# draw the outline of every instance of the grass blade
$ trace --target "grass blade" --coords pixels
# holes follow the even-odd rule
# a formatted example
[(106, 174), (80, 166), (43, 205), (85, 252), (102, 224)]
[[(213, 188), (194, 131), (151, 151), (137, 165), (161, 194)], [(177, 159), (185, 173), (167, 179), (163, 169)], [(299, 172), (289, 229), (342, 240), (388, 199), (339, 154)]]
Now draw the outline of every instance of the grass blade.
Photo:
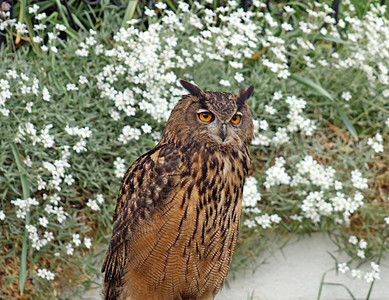
[(125, 28), (129, 27), (128, 26), (127, 22), (132, 19), (135, 12), (136, 8), (138, 4), (138, 0), (130, 0), (128, 3), (126, 10), (125, 15), (123, 19), (121, 27)]
[(289, 77), (294, 80), (306, 86), (315, 92), (319, 95), (325, 97), (330, 100), (332, 101), (342, 120), (348, 130), (355, 139), (358, 140), (358, 136), (356, 130), (347, 116), (339, 106), (336, 100), (332, 97), (330, 93), (318, 84), (309, 79), (301, 77), (301, 76), (293, 74), (292, 73)]
[[(19, 3), (20, 7), (19, 12), (19, 17), (18, 21), (19, 23), (23, 23), (25, 19), (25, 15), (27, 8), (27, 1), (25, 0), (20, 0)], [(20, 43), (21, 39), (21, 37), (19, 32), (18, 30), (15, 41), (15, 45), (18, 45)]]
[[(26, 172), (23, 165), (19, 152), (15, 143), (11, 143), (11, 147), (12, 151), (20, 176), (22, 186), (23, 198), (26, 199), (30, 198), (30, 193), (28, 185)], [(21, 295), (23, 295), (24, 287), (26, 279), (27, 263), (27, 248), (28, 234), (25, 228), (22, 250), (21, 262), (20, 266), (19, 275), (19, 287)], [(30, 213), (31, 212), (27, 211), (25, 221), (25, 226), (29, 225), (30, 221)]]
[(351, 291), (346, 285), (338, 283), (324, 283), (325, 285), (336, 286), (342, 287), (347, 291), (350, 296), (352, 300), (357, 300), (357, 299), (353, 294)]

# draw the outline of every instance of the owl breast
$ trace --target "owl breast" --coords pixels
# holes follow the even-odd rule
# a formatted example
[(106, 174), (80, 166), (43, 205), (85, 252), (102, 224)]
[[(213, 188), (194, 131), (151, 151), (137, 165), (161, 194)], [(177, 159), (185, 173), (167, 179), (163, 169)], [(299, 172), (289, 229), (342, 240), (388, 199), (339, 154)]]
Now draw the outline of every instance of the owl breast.
[[(125, 280), (131, 288), (123, 295), (124, 299), (144, 299), (145, 295), (159, 295), (156, 299), (212, 299), (223, 285), (236, 244), (241, 210), (241, 203), (244, 180), (250, 163), (249, 150), (245, 148), (227, 154), (196, 145), (191, 145), (188, 149), (194, 149), (186, 154), (186, 160), (185, 172), (181, 173), (177, 170), (178, 177), (175, 189), (170, 192), (168, 197), (143, 229), (131, 243), (128, 253), (134, 253), (128, 264), (129, 268), (126, 273)], [(143, 249), (142, 253), (131, 249)]]

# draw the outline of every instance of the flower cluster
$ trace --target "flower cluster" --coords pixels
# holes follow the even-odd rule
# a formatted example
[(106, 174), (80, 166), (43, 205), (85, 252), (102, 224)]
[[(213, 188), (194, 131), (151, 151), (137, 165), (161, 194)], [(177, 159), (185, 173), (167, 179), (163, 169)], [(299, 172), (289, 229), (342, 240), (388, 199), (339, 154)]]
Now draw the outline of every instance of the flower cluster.
[(16, 214), (17, 218), (25, 219), (27, 213), (29, 213), (31, 207), (39, 205), (39, 202), (35, 199), (37, 198), (29, 198), (24, 200), (20, 199), (12, 200), (11, 203), (17, 207), (17, 209)]
[(261, 196), (258, 190), (257, 185), (258, 187), (258, 182), (256, 178), (251, 176), (251, 177), (246, 178), (246, 179), (243, 191), (243, 199), (242, 204), (243, 208), (250, 207), (255, 207), (257, 203), (261, 200)]
[[(377, 279), (380, 279), (380, 269), (379, 265), (374, 262), (370, 262), (371, 271), (367, 272), (363, 272), (362, 270), (358, 269), (351, 269), (349, 265), (345, 262), (341, 263), (338, 263), (337, 267), (339, 271), (343, 274), (350, 273), (352, 278), (363, 279), (368, 283), (370, 283)], [(358, 240), (357, 236), (350, 236), (348, 241), (350, 245), (356, 247), (357, 252), (357, 256), (362, 259), (366, 258), (364, 250), (366, 249), (368, 245), (366, 241), (362, 239)]]
[(93, 210), (95, 211), (99, 211), (100, 210), (99, 203), (100, 205), (104, 203), (104, 199), (102, 194), (97, 194), (96, 197), (96, 199), (89, 199), (87, 203), (85, 204)]
[(54, 273), (50, 271), (45, 268), (41, 269), (38, 269), (37, 274), (37, 276), (51, 281), (52, 280), (54, 280), (55, 276), (55, 274)]
[(66, 125), (65, 130), (68, 134), (73, 136), (77, 136), (81, 138), (73, 147), (73, 150), (78, 153), (87, 151), (86, 146), (86, 139), (91, 137), (92, 132), (87, 125), (87, 127), (80, 128), (76, 127), (69, 127), (69, 125)]
[(376, 153), (383, 152), (383, 139), (381, 134), (377, 132), (374, 138), (369, 138), (367, 143), (373, 148)]
[(286, 170), (284, 166), (285, 164), (285, 160), (283, 157), (280, 157), (276, 158), (275, 163), (273, 166), (266, 170), (266, 180), (264, 184), (265, 188), (270, 188), (271, 186), (283, 184), (289, 184), (291, 179), (289, 175), (286, 172)]

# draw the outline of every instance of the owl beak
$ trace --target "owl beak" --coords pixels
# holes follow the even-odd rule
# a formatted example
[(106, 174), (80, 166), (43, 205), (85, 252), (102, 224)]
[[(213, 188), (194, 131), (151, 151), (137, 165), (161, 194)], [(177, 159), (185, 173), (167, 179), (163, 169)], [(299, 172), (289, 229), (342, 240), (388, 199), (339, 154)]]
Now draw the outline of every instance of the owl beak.
[(227, 127), (225, 123), (223, 123), (221, 128), (220, 135), (221, 138), (224, 143), (226, 137)]

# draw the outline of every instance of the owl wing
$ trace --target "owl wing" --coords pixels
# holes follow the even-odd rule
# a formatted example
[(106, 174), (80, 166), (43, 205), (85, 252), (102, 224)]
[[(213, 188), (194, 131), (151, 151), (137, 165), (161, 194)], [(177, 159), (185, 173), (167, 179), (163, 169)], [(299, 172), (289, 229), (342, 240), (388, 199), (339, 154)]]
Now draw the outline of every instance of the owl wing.
[(122, 279), (125, 270), (127, 259), (127, 251), (131, 242), (136, 236), (137, 229), (141, 226), (142, 221), (153, 216), (154, 212), (158, 210), (164, 203), (170, 192), (176, 188), (182, 178), (182, 167), (184, 159), (176, 147), (170, 144), (159, 145), (138, 159), (130, 168), (127, 172), (123, 180), (114, 215), (114, 222), (112, 235), (110, 243), (102, 269), (105, 274), (105, 299), (116, 299), (119, 294), (119, 289), (122, 285)]

